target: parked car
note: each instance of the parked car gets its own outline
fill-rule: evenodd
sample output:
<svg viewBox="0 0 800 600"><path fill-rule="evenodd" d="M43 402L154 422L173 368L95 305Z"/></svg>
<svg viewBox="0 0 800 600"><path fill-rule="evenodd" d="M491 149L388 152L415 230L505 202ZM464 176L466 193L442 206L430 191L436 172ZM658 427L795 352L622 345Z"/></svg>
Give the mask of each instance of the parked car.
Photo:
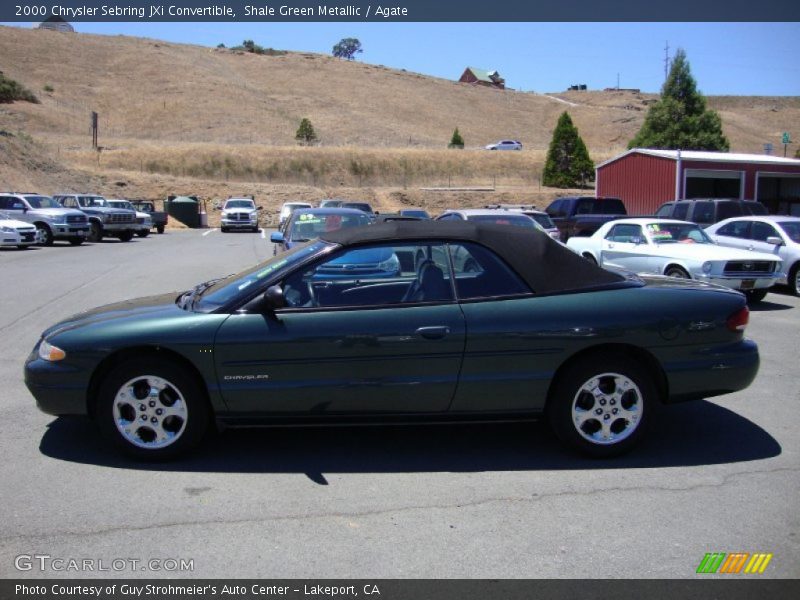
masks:
<svg viewBox="0 0 800 600"><path fill-rule="evenodd" d="M776 255L783 260L783 269L787 275L785 279L778 280L782 284L787 284L794 295L800 295L800 217L768 215L765 216L739 217L725 220L710 226L706 230L710 237L723 246L757 251Z"/></svg>
<svg viewBox="0 0 800 600"><path fill-rule="evenodd" d="M518 141L514 140L502 140L495 143L490 144L484 147L487 150L522 150L522 143Z"/></svg>
<svg viewBox="0 0 800 600"><path fill-rule="evenodd" d="M699 225L683 221L649 218L629 218L607 223L589 238L577 237L569 239L567 246L578 254L599 266L623 269L639 273L651 273L680 278L689 278L720 285L744 292L750 301L757 302L765 297L769 288L784 276L781 270L782 261L775 255L723 247L716 244Z"/></svg>
<svg viewBox="0 0 800 600"><path fill-rule="evenodd" d="M575 196L556 198L546 207L545 211L559 230L561 242L565 242L573 236L589 237L607 222L627 216L627 212L623 202L619 198L609 197Z"/></svg>
<svg viewBox="0 0 800 600"><path fill-rule="evenodd" d="M221 209L221 232L225 233L233 229L244 229L256 232L260 230L258 219L258 211L262 210L262 206L256 206L253 198L241 197L233 197L226 200Z"/></svg>
<svg viewBox="0 0 800 600"><path fill-rule="evenodd" d="M46 246L52 245L55 239L64 239L73 245L81 245L89 235L89 225L87 215L80 211L63 207L51 197L33 193L13 193L0 193L0 209L14 219L29 223L37 228L36 243Z"/></svg>
<svg viewBox="0 0 800 600"><path fill-rule="evenodd" d="M295 210L303 208L312 208L312 205L310 203L302 202L285 202L281 207L279 214L279 226L283 224L286 220Z"/></svg>
<svg viewBox="0 0 800 600"><path fill-rule="evenodd" d="M338 205L342 208L348 208L353 209L360 210L368 214L375 214L370 204L365 202L357 202L345 201Z"/></svg>
<svg viewBox="0 0 800 600"><path fill-rule="evenodd" d="M503 225L511 225L518 226L530 229L543 229L535 220L516 211L501 209L448 209L435 218L436 221L468 221L476 223L491 223Z"/></svg>
<svg viewBox="0 0 800 600"><path fill-rule="evenodd" d="M105 237L114 237L124 242L130 241L134 237L136 222L136 215L132 206L127 207L118 205L112 206L105 197L95 194L57 194L52 197L64 207L82 211L88 216L90 228L88 240L92 242L100 242Z"/></svg>
<svg viewBox="0 0 800 600"><path fill-rule="evenodd" d="M547 213L539 210L524 209L519 212L531 218L539 224L553 239L557 240L561 239L560 231Z"/></svg>
<svg viewBox="0 0 800 600"><path fill-rule="evenodd" d="M404 215L399 213L381 213L372 215L372 223L375 224L396 221L419 221L424 219L420 217L408 215Z"/></svg>
<svg viewBox="0 0 800 600"><path fill-rule="evenodd" d="M324 199L319 202L318 208L333 208L340 207L346 200L336 199Z"/></svg>
<svg viewBox="0 0 800 600"><path fill-rule="evenodd" d="M36 227L26 222L15 219L6 213L0 211L0 246L16 246L20 249L26 249L30 246L36 243Z"/></svg>
<svg viewBox="0 0 800 600"><path fill-rule="evenodd" d="M299 244L318 238L321 234L341 229L369 225L371 221L371 217L362 211L354 209L333 207L335 208L322 208L300 209L294 212L286 222L281 230L271 234L270 240L273 244L273 255L288 250Z"/></svg>
<svg viewBox="0 0 800 600"><path fill-rule="evenodd" d="M686 199L664 203L656 212L656 216L660 218L669 218L693 222L705 227L725 219L739 216L756 215L768 215L768 210L760 202L736 199Z"/></svg>
<svg viewBox="0 0 800 600"><path fill-rule="evenodd" d="M407 216L416 217L422 219L431 219L430 214L426 210L420 209L399 209L399 214L403 216Z"/></svg>
<svg viewBox="0 0 800 600"><path fill-rule="evenodd" d="M744 390L758 373L757 345L743 336L749 313L743 295L721 287L651 276L625 276L593 266L542 233L521 228L470 223L394 223L333 231L236 275L202 283L192 289L113 304L76 315L45 330L25 363L25 382L41 410L52 415L90 415L113 446L137 459L168 459L198 446L212 422L233 426L322 423L473 420L546 418L564 443L591 456L610 457L632 449L644 436L660 405ZM390 253L402 248L420 249L429 257L412 272L368 279L324 275L332 263L347 263L354 253L370 251ZM457 250L467 253L482 269L478 272L463 272L446 257Z"/></svg>
<svg viewBox="0 0 800 600"><path fill-rule="evenodd" d="M138 214L139 213L146 213L150 216L152 225L159 234L163 234L168 223L168 214L164 211L157 211L154 201L142 200L133 200L131 202Z"/></svg>
<svg viewBox="0 0 800 600"><path fill-rule="evenodd" d="M150 213L137 210L131 201L123 199L109 199L108 204L115 208L129 210L134 212L135 222L134 232L139 237L147 237L149 234L153 226L153 222Z"/></svg>

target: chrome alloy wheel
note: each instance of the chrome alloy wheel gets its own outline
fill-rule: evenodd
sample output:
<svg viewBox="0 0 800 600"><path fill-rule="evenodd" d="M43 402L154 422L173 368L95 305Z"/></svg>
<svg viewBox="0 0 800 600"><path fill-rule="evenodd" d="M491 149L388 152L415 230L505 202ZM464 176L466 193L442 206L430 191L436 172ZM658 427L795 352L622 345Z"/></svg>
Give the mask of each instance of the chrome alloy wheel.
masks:
<svg viewBox="0 0 800 600"><path fill-rule="evenodd" d="M627 438L635 431L642 419L644 401L640 389L630 378L617 373L601 373L586 381L579 389L572 402L572 420L577 431L585 439L593 444L606 445L615 444Z"/></svg>
<svg viewBox="0 0 800 600"><path fill-rule="evenodd" d="M119 388L114 399L113 410L114 421L119 432L126 440L137 447L150 450L169 446L178 440L185 430L188 418L188 410L186 402L179 389L166 379L151 375L142 375L128 381Z"/></svg>

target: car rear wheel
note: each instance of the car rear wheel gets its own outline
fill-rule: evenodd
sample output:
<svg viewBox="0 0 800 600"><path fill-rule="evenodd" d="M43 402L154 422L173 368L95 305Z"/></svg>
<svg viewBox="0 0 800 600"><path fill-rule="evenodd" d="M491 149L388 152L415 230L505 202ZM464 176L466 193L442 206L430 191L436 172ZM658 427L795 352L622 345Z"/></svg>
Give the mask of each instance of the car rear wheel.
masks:
<svg viewBox="0 0 800 600"><path fill-rule="evenodd" d="M601 458L616 456L629 451L641 440L657 403L657 392L651 375L637 363L626 356L611 355L606 357L596 356L568 367L557 379L547 407L549 421L557 436L569 446L592 457Z"/></svg>
<svg viewBox="0 0 800 600"><path fill-rule="evenodd" d="M161 460L175 457L192 449L200 442L209 428L210 416L206 395L196 378L176 364L164 360L134 359L123 363L111 371L100 386L95 414L102 433L118 450L134 458L149 460Z"/></svg>
<svg viewBox="0 0 800 600"><path fill-rule="evenodd" d="M595 260L594 256L588 253L584 253L582 256L589 262L594 265L598 264L596 258Z"/></svg>
<svg viewBox="0 0 800 600"><path fill-rule="evenodd" d="M141 238L145 238L148 237L149 233L150 233L149 230L142 230L136 232L136 235Z"/></svg>
<svg viewBox="0 0 800 600"><path fill-rule="evenodd" d="M35 239L36 239L36 243L42 246L49 246L53 245L54 239L53 233L49 227L45 224L36 224L36 230L37 228Z"/></svg>
<svg viewBox="0 0 800 600"><path fill-rule="evenodd" d="M671 277L689 279L690 277L687 271L679 266L671 265L665 272L665 276Z"/></svg>
<svg viewBox="0 0 800 600"><path fill-rule="evenodd" d="M165 229L166 228L162 225L156 227L158 235L159 234L163 234Z"/></svg>

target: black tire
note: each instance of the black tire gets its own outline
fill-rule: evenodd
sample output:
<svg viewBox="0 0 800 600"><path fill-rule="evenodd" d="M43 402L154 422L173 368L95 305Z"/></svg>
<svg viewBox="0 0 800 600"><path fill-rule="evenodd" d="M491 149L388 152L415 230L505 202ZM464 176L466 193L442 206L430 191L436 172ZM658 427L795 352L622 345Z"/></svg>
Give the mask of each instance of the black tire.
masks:
<svg viewBox="0 0 800 600"><path fill-rule="evenodd" d="M220 229L222 233L226 233L228 232L228 228L226 227L221 227Z"/></svg>
<svg viewBox="0 0 800 600"><path fill-rule="evenodd" d="M118 239L122 242L128 242L132 240L134 236L134 231L132 230L127 230L117 235Z"/></svg>
<svg viewBox="0 0 800 600"><path fill-rule="evenodd" d="M594 265L598 264L596 258L595 260L594 256L588 253L586 253L582 255L584 259L585 259L589 262Z"/></svg>
<svg viewBox="0 0 800 600"><path fill-rule="evenodd" d="M145 238L149 236L149 230L141 230L136 232L136 236L140 238Z"/></svg>
<svg viewBox="0 0 800 600"><path fill-rule="evenodd" d="M613 353L606 356L595 355L569 366L558 376L548 400L547 417L554 432L568 446L586 455L596 458L608 458L626 453L640 442L658 404L657 390L649 371L627 355ZM595 387L603 392L600 396L587 392L596 378L598 383ZM580 426L575 421L580 418L582 422ZM603 422L607 428L603 431ZM605 434L611 436L604 439Z"/></svg>
<svg viewBox="0 0 800 600"><path fill-rule="evenodd" d="M686 279L690 279L690 277L686 270L679 266L675 265L670 265L666 270L664 274L669 277L681 278Z"/></svg>
<svg viewBox="0 0 800 600"><path fill-rule="evenodd" d="M72 237L67 239L71 246L78 246L82 245L85 241L83 237Z"/></svg>
<svg viewBox="0 0 800 600"><path fill-rule="evenodd" d="M796 296L800 296L800 262L796 262L791 268L788 277L788 286L791 293Z"/></svg>
<svg viewBox="0 0 800 600"><path fill-rule="evenodd" d="M95 221L90 222L90 231L88 236L88 240L93 243L97 243L102 241L103 237L103 230L102 225Z"/></svg>
<svg viewBox="0 0 800 600"><path fill-rule="evenodd" d="M104 437L122 453L136 459L154 461L172 459L191 450L199 444L209 429L211 413L206 394L197 378L185 369L168 360L142 358L127 361L114 368L104 379L99 389L94 415ZM154 389L154 384L166 384L157 396L150 396L145 391ZM173 409L177 413L160 418L158 411L167 411ZM155 437L160 430L166 436L161 442Z"/></svg>
<svg viewBox="0 0 800 600"><path fill-rule="evenodd" d="M17 248L21 250L27 250L29 247L29 245L18 245Z"/></svg>
<svg viewBox="0 0 800 600"><path fill-rule="evenodd" d="M52 246L54 241L54 236L51 230L48 225L44 224L36 224L37 232L37 237L41 240L37 243L42 246Z"/></svg>
<svg viewBox="0 0 800 600"><path fill-rule="evenodd" d="M768 292L768 289L758 289L748 290L744 291L748 304L752 304L761 302L766 296Z"/></svg>
<svg viewBox="0 0 800 600"><path fill-rule="evenodd" d="M166 226L160 225L156 227L158 235L159 234L163 234Z"/></svg>

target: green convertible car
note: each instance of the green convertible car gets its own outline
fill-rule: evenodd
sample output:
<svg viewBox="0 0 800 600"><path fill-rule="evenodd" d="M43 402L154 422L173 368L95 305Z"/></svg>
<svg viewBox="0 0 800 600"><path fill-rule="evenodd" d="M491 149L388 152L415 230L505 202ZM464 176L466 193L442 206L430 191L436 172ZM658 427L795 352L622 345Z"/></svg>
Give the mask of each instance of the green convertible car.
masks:
<svg viewBox="0 0 800 600"><path fill-rule="evenodd" d="M90 415L113 445L136 458L167 459L195 447L214 424L233 426L475 420L510 420L546 417L561 440L587 454L604 457L626 452L642 438L658 404L708 397L743 390L754 380L759 362L757 346L742 334L749 316L744 296L736 291L694 281L617 274L591 264L539 231L498 225L437 222L397 222L330 232L236 275L205 282L189 291L127 301L81 313L46 330L25 363L25 380L40 409L52 415Z"/></svg>

